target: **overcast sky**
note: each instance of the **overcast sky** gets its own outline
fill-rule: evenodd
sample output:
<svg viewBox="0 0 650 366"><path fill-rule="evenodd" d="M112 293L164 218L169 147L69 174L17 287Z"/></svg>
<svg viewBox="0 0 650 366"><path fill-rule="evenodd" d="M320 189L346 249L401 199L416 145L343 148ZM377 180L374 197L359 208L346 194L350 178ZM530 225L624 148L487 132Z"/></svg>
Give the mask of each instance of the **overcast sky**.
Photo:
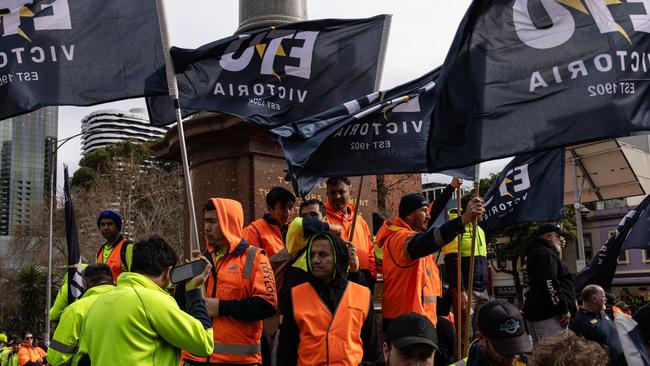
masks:
<svg viewBox="0 0 650 366"><path fill-rule="evenodd" d="M307 0L307 11L309 20L328 18L363 18L381 14L393 14L381 88L386 89L414 79L438 66L443 62L458 25L470 2L469 0L440 1L350 0ZM172 45L187 48L196 48L206 43L232 35L238 26L238 0L166 0L169 30ZM62 139L80 133L82 118L93 111L101 109L116 109L145 108L144 100L140 99L133 99L88 107L60 107L58 136ZM81 154L81 142L79 136L64 145L59 151L59 164L67 164L72 172L77 169ZM502 159L497 161L481 164L481 176L501 170L507 160ZM58 185L62 187L62 169L59 169Z"/></svg>

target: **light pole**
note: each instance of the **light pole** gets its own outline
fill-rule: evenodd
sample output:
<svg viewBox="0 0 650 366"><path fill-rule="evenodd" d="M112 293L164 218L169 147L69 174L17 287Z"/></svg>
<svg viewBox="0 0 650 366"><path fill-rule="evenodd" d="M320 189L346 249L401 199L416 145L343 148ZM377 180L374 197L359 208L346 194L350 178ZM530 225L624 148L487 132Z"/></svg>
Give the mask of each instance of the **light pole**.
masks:
<svg viewBox="0 0 650 366"><path fill-rule="evenodd" d="M50 176L50 191L49 214L49 232L48 255L47 280L46 287L46 299L45 322L46 326L45 335L45 343L49 345L51 329L51 323L49 317L49 313L51 306L51 292L52 262L53 240L53 220L54 198L55 170L54 156L60 147L72 139L81 135L81 133L56 141L52 146L50 154L50 167L51 171Z"/></svg>

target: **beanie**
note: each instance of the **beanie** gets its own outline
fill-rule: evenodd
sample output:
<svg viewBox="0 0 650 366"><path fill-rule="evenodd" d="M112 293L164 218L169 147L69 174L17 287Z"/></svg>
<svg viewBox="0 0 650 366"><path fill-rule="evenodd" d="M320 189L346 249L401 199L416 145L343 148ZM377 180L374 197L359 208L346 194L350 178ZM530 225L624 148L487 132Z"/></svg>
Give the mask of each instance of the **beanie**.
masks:
<svg viewBox="0 0 650 366"><path fill-rule="evenodd" d="M418 193L409 193L402 197L400 201L399 208L399 217L403 218L407 215L423 207L427 207L428 205L426 198L422 195Z"/></svg>
<svg viewBox="0 0 650 366"><path fill-rule="evenodd" d="M97 225L99 229L101 219L110 219L114 221L118 229L121 230L122 228L122 219L119 213L113 210L106 210L101 212L97 219Z"/></svg>

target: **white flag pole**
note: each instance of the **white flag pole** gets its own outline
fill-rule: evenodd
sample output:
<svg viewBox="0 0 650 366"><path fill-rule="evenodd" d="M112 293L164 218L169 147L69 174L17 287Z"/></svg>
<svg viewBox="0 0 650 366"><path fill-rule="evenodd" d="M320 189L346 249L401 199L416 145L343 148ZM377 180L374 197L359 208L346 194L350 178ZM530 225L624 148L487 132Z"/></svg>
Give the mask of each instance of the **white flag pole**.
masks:
<svg viewBox="0 0 650 366"><path fill-rule="evenodd" d="M198 233L198 229L193 198L191 179L190 174L181 112L179 100L179 94L176 75L169 51L170 47L169 35L167 25L166 12L163 0L156 0L156 4L165 64L167 82L169 90L169 94L172 98L176 115L177 127L178 132L185 184L188 206L190 213L191 249L200 250L200 244Z"/></svg>

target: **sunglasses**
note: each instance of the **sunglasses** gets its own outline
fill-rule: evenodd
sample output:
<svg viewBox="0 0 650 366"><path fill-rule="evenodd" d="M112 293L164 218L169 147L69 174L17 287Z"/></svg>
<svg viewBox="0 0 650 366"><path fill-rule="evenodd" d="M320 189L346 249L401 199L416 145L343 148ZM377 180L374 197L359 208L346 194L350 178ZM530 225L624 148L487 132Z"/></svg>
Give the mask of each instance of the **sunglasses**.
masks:
<svg viewBox="0 0 650 366"><path fill-rule="evenodd" d="M33 337L32 336L28 336L23 339L33 339Z"/></svg>

